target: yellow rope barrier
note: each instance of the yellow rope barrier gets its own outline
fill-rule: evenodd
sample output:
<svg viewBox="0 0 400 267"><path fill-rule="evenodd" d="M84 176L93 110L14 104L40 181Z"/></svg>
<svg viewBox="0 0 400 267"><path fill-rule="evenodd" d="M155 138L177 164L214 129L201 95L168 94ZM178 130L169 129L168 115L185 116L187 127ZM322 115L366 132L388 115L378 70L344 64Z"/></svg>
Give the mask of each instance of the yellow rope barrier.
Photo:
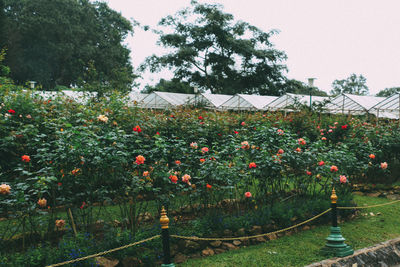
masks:
<svg viewBox="0 0 400 267"><path fill-rule="evenodd" d="M400 202L400 200L396 200L391 202L386 203L373 205L367 206L350 207L337 207L337 209L364 209L377 207L389 205L399 202Z"/></svg>
<svg viewBox="0 0 400 267"><path fill-rule="evenodd" d="M257 235L237 237L213 238L202 238L194 236L193 237L174 235L169 235L174 238L190 240L209 241L229 241L238 240L249 239L268 236L268 235L275 234L287 231L295 228L310 222L316 219L329 212L333 208L330 208L325 211L307 220L292 226L286 228L271 232ZM98 253L75 259L55 264L49 265L46 267L53 267L60 266L77 262L100 256L120 250L133 246L156 239L161 237L157 234L156 236L123 246L105 251ZM390 205L395 203L400 202L400 200L396 200L388 203L379 204L367 206L357 207L337 207L337 209L364 209Z"/></svg>
<svg viewBox="0 0 400 267"><path fill-rule="evenodd" d="M159 238L160 238L160 235L156 235L156 236L133 243L116 248L105 251L91 255L63 262L55 264L49 265L46 267L53 267L60 266L76 262L85 260L96 257L104 255L110 253L127 248L133 246L146 242Z"/></svg>
<svg viewBox="0 0 400 267"><path fill-rule="evenodd" d="M312 221L320 217L325 214L331 210L331 208L330 208L325 211L307 220L295 225L279 230L267 233L256 235L250 236L221 238L209 238L191 237L175 235L169 235L172 237L182 239L192 240L211 241L229 241L238 240L249 239L267 236L269 235L287 231L288 230L292 229Z"/></svg>

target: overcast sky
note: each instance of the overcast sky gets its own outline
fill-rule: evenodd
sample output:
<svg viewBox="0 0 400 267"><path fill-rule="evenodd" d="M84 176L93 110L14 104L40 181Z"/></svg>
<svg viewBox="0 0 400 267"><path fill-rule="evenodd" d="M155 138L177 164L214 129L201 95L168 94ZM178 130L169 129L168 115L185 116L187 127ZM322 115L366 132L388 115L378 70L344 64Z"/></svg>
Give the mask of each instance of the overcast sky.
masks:
<svg viewBox="0 0 400 267"><path fill-rule="evenodd" d="M330 91L332 82L336 79L345 79L353 73L366 77L368 86L371 94L375 94L384 88L400 86L400 0L267 0L200 0L201 3L221 3L224 7L224 12L233 14L235 19L247 22L266 32L276 28L281 32L271 39L277 49L285 51L288 57L286 64L289 70L287 76L301 81L306 82L308 77L316 77L315 85L326 92ZM107 0L110 7L115 10L121 12L124 17L135 19L143 25L156 26L160 19L190 5L190 0ZM164 50L156 46L157 36L149 31L145 32L137 28L132 37L127 38L127 44L131 51L132 62L135 68L148 56L154 53L159 54ZM146 84L155 84L160 77L171 78L169 73L165 72L160 75L145 74L141 81L142 87Z"/></svg>

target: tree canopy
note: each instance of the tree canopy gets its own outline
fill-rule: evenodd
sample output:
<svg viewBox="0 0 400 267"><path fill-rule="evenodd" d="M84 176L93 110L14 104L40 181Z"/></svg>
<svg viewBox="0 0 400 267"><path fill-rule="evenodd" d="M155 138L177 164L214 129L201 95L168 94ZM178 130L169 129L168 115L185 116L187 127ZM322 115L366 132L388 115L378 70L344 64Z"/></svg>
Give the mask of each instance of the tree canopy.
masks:
<svg viewBox="0 0 400 267"><path fill-rule="evenodd" d="M194 93L194 88L190 86L188 82L183 82L178 79L174 78L169 81L164 79L160 79L159 83L158 83L154 86L147 85L142 92L143 93L150 93L154 91L169 92L179 93L192 94Z"/></svg>
<svg viewBox="0 0 400 267"><path fill-rule="evenodd" d="M269 39L276 31L264 32L254 26L242 21L235 22L232 14L223 13L221 5L213 4L201 4L193 0L191 6L179 11L174 15L167 16L158 23L163 30L159 30L159 45L169 49L169 53L161 56L151 55L142 66L142 70L149 68L153 73L166 68L173 70L174 78L187 82L192 86L198 87L202 91L209 90L213 93L233 94L241 93L278 95L280 86L284 80L283 72L286 71L286 66L281 63L286 59L285 53L275 49Z"/></svg>
<svg viewBox="0 0 400 267"><path fill-rule="evenodd" d="M7 49L5 64L11 68L11 78L18 83L23 83L29 80L35 80L46 89L53 89L56 85L71 86L87 86L90 81L86 78L94 75L88 75L88 71L96 71L96 80L100 85L121 90L130 90L134 77L129 55L130 51L121 43L132 30L132 24L117 12L109 8L106 3L100 2L92 3L88 0L2 0L4 5L5 25L3 29L6 33L0 36L0 44L3 43Z"/></svg>
<svg viewBox="0 0 400 267"><path fill-rule="evenodd" d="M389 88L386 88L377 93L376 96L381 97L388 97L394 94L399 93L400 93L400 87L393 87Z"/></svg>
<svg viewBox="0 0 400 267"><path fill-rule="evenodd" d="M362 75L357 76L356 74L351 74L348 78L340 80L335 80L332 84L332 88L333 88L330 93L334 95L338 95L344 93L359 95L368 95L369 91L369 89L367 85L366 84L366 78Z"/></svg>

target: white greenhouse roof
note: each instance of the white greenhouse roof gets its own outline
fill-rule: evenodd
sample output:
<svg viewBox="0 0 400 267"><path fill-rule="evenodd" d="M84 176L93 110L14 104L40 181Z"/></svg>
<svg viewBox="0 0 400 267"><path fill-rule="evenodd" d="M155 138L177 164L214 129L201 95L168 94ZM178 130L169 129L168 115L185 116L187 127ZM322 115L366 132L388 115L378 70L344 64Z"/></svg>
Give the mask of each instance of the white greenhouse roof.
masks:
<svg viewBox="0 0 400 267"><path fill-rule="evenodd" d="M400 115L400 93L398 93L388 97L371 108L370 112L374 114L378 117L382 118L399 119Z"/></svg>
<svg viewBox="0 0 400 267"><path fill-rule="evenodd" d="M144 98L142 100L141 106L145 108L149 108L162 109L171 108L186 104L191 103L195 96L194 94L183 94L179 93L161 92L155 91L150 94Z"/></svg>
<svg viewBox="0 0 400 267"><path fill-rule="evenodd" d="M381 97L369 96L363 96L347 94L342 94L330 100L332 101L324 107L328 112L337 113L363 114L367 113L372 107L385 99L385 98Z"/></svg>
<svg viewBox="0 0 400 267"><path fill-rule="evenodd" d="M374 106L373 105L372 109L376 109L388 111L399 111L400 109L400 93L398 93L388 97Z"/></svg>
<svg viewBox="0 0 400 267"><path fill-rule="evenodd" d="M272 102L268 104L265 108L270 110L274 110L285 109L293 105L296 101L302 104L307 105L308 105L310 100L310 96L308 95L304 95L287 93L287 94L281 96ZM316 96L312 96L311 98L312 104L323 103L323 101L327 100L330 98L328 97Z"/></svg>
<svg viewBox="0 0 400 267"><path fill-rule="evenodd" d="M237 110L263 110L265 106L266 106L273 101L279 97L273 96L266 96L254 95L236 94L236 95L232 97L221 105L220 104L220 108L224 109Z"/></svg>
<svg viewBox="0 0 400 267"><path fill-rule="evenodd" d="M289 93L287 94L293 98L293 99L297 99L301 104L309 105L310 99L310 95L293 94ZM329 100L329 97L320 96L316 96L312 95L311 98L312 104L314 104L323 103L325 100Z"/></svg>
<svg viewBox="0 0 400 267"><path fill-rule="evenodd" d="M140 101L144 98L150 94L148 94L136 92L131 91L128 95L129 100L131 101L135 101L139 102Z"/></svg>
<svg viewBox="0 0 400 267"><path fill-rule="evenodd" d="M136 105L140 106L142 102L143 99L149 95L150 94L141 93L132 91L127 95L126 99L127 101L127 105L130 106Z"/></svg>
<svg viewBox="0 0 400 267"><path fill-rule="evenodd" d="M227 101L233 97L232 95L217 94L213 94L203 93L199 96L198 95L198 99L195 99L194 102L197 101L198 101L201 103L205 104L206 107L211 108L217 108Z"/></svg>

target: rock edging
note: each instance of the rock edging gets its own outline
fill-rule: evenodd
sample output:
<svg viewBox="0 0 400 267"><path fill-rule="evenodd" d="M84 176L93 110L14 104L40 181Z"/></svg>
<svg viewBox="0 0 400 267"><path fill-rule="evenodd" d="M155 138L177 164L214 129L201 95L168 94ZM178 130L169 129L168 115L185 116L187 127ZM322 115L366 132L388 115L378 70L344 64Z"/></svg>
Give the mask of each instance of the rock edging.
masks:
<svg viewBox="0 0 400 267"><path fill-rule="evenodd" d="M369 247L358 250L352 255L342 258L336 258L324 260L320 262L314 263L305 267L361 267L378 266L387 267L400 264L400 237L395 239L394 239L379 243L379 244Z"/></svg>

